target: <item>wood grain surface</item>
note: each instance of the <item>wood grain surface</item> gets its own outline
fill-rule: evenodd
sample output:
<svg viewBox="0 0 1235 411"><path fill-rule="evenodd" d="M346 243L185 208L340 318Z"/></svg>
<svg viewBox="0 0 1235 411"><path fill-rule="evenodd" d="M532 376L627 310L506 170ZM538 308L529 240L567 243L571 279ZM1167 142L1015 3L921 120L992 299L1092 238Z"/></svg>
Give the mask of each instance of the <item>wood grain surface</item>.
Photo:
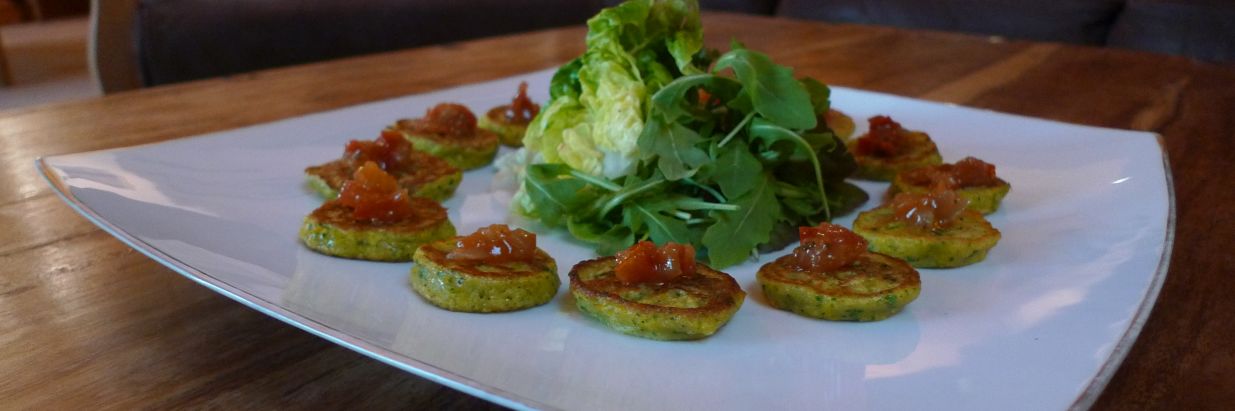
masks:
<svg viewBox="0 0 1235 411"><path fill-rule="evenodd" d="M0 278L0 409L156 408L268 409L272 408L449 409L497 408L487 403L359 355L245 307L192 282L132 250L85 220L58 199L33 168L36 157L157 142L557 66L581 52L584 30L576 27L375 55L111 95L97 99L0 113ZM1174 179L1178 223L1170 270L1156 306L1136 344L1093 408L1100 410L1153 409L1226 409L1235 403L1235 276L1235 211L1235 68L1137 52L1053 44L1001 41L972 36L849 25L833 25L713 13L704 19L709 45L722 48L733 37L787 65L827 83L1081 124L1159 132L1164 138Z"/></svg>

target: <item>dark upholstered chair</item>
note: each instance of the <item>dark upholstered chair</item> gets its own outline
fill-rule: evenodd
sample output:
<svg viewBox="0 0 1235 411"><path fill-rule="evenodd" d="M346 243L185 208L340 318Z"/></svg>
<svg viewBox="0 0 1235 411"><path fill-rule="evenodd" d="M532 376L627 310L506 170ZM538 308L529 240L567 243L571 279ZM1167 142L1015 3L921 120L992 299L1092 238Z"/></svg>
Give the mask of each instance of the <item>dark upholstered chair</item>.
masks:
<svg viewBox="0 0 1235 411"><path fill-rule="evenodd" d="M783 16L838 22L885 25L899 27L963 32L976 34L995 35L1019 39L1099 45L1104 43L1110 26L1115 20L1123 4L1123 0L1053 0L1044 2L1019 0L782 0L777 13Z"/></svg>
<svg viewBox="0 0 1235 411"><path fill-rule="evenodd" d="M1235 63L1235 1L1229 0L1129 0L1111 30L1107 44L1111 46L1187 56L1209 61Z"/></svg>
<svg viewBox="0 0 1235 411"><path fill-rule="evenodd" d="M140 0L95 0L92 48L96 77L106 92L240 73L254 70L503 34L583 23L604 6L602 0L467 0Z"/></svg>
<svg viewBox="0 0 1235 411"><path fill-rule="evenodd" d="M1235 1L1227 0L1060 0L1038 1L1016 0L780 0L775 13L779 16L845 23L872 24L1000 36L1013 39L1060 42L1124 48L1178 55L1214 62L1235 62Z"/></svg>
<svg viewBox="0 0 1235 411"><path fill-rule="evenodd" d="M245 72L261 69L546 28L582 24L604 6L618 4L617 0L185 0L94 0L91 57L93 71L105 93ZM777 0L701 0L706 9L771 15L777 4Z"/></svg>
<svg viewBox="0 0 1235 411"><path fill-rule="evenodd" d="M254 70L551 27L581 24L601 8L621 1L615 0L93 0L92 68L105 92L109 92L246 72ZM1235 62L1235 1L1224 0L700 0L703 9L771 15L843 23L871 24L1002 36L1007 38L1119 47L1182 55L1209 61Z"/></svg>

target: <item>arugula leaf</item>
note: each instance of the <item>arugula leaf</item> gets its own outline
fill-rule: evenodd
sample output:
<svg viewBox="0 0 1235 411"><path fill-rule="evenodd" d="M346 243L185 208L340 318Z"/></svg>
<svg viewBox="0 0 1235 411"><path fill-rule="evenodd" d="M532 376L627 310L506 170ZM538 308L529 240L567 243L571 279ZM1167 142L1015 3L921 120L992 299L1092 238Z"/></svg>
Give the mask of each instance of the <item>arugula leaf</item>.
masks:
<svg viewBox="0 0 1235 411"><path fill-rule="evenodd" d="M704 47L692 56L692 63L695 67L704 68L710 67L714 61L718 58L720 54L718 50ZM683 73L688 75L695 73Z"/></svg>
<svg viewBox="0 0 1235 411"><path fill-rule="evenodd" d="M824 84L810 77L800 79L801 84L809 94L811 104L816 115L821 115L828 111L830 107L830 88Z"/></svg>
<svg viewBox="0 0 1235 411"><path fill-rule="evenodd" d="M854 158L849 154L846 146L841 138L830 133L828 136L832 143L821 147L817 151L821 165L821 172L826 180L835 181L843 181L843 179L854 174L857 170L858 166Z"/></svg>
<svg viewBox="0 0 1235 411"><path fill-rule="evenodd" d="M808 217L818 214L818 198L802 197L791 197L789 198L782 198L781 201L782 205L787 209L786 211L791 212L797 216L802 217Z"/></svg>
<svg viewBox="0 0 1235 411"><path fill-rule="evenodd" d="M616 190L611 197L605 198L603 203L600 208L600 215L605 216L613 209L622 205L634 197L644 195L661 185L666 181L662 174L655 172L647 179L643 179L636 175L626 176L623 186Z"/></svg>
<svg viewBox="0 0 1235 411"><path fill-rule="evenodd" d="M821 205L820 209L830 218L826 196L826 192L820 164L814 149L809 143L798 134L785 128L757 118L752 124L750 128L751 137L766 140L772 143L779 141L788 141L796 143L807 155L813 167L820 196Z"/></svg>
<svg viewBox="0 0 1235 411"><path fill-rule="evenodd" d="M855 210L863 204L869 199L869 195L861 188L851 183L842 180L826 184L828 192L833 194L828 196L829 211L834 215L847 213Z"/></svg>
<svg viewBox="0 0 1235 411"><path fill-rule="evenodd" d="M818 132L806 131L798 134L803 140L807 141L812 150L816 152L824 151L833 149L835 145L840 144L839 140L833 139L834 135L830 132Z"/></svg>
<svg viewBox="0 0 1235 411"><path fill-rule="evenodd" d="M774 63L764 54L745 49L735 49L721 56L714 66L714 70L731 69L749 94L755 110L766 119L787 128L796 129L810 129L818 125L810 95L800 82L793 78L792 70Z"/></svg>
<svg viewBox="0 0 1235 411"><path fill-rule="evenodd" d="M658 167L667 180L679 180L693 175L698 167L708 162L709 158L706 152L695 146L703 140L696 132L678 122L667 124L657 115L649 118L638 140L639 150L644 153L644 159L656 157Z"/></svg>
<svg viewBox="0 0 1235 411"><path fill-rule="evenodd" d="M762 183L741 197L730 201L741 208L735 211L714 211L710 213L716 222L705 230L701 243L706 247L710 264L716 267L725 267L745 261L759 244L767 242L773 227L782 216L781 207L773 192L770 176L763 174Z"/></svg>
<svg viewBox="0 0 1235 411"><path fill-rule="evenodd" d="M689 91L698 87L702 87L706 89L712 94L723 99L727 99L726 95L731 95L740 89L741 85L734 80L710 74L698 74L689 76L680 77L662 88L653 95L651 99L654 108L662 114L665 121L671 122L686 117L695 118L698 105L692 103L686 96Z"/></svg>
<svg viewBox="0 0 1235 411"><path fill-rule="evenodd" d="M668 242L691 244L691 234L685 222L679 219L661 214L665 211L672 211L672 205L665 201L656 201L629 205L624 210L629 226L641 225L647 227L649 236L654 243L662 245Z"/></svg>
<svg viewBox="0 0 1235 411"><path fill-rule="evenodd" d="M678 78L655 93L651 99L654 109L658 110L665 121L673 122L683 117L694 117L692 108L685 96L687 92L705 83L713 82L716 77L707 73Z"/></svg>
<svg viewBox="0 0 1235 411"><path fill-rule="evenodd" d="M567 220L567 230L576 238L583 241L596 244L598 253L609 255L613 254L634 244L635 237L631 229L625 226L617 225L610 225L595 221L585 221L572 219Z"/></svg>
<svg viewBox="0 0 1235 411"><path fill-rule="evenodd" d="M799 230L799 224L786 221L782 221L776 224L769 235L769 241L761 244L757 248L758 252L765 253L780 250L791 244L798 242L800 237Z"/></svg>
<svg viewBox="0 0 1235 411"><path fill-rule="evenodd" d="M746 193L757 184L762 182L761 175L762 165L750 152L748 147L744 144L730 144L720 149L720 154L710 166L714 167L711 177L719 186L723 194L729 198L736 198Z"/></svg>
<svg viewBox="0 0 1235 411"><path fill-rule="evenodd" d="M524 181L524 189L534 205L540 219L548 225L556 226L561 224L563 217L588 204L595 198L595 191L587 189L589 182L570 176L571 168L563 164L536 164L528 167L526 177Z"/></svg>
<svg viewBox="0 0 1235 411"><path fill-rule="evenodd" d="M747 89L743 88L737 95L726 103L727 107L743 113L754 113L755 111L754 104L752 103L750 94Z"/></svg>

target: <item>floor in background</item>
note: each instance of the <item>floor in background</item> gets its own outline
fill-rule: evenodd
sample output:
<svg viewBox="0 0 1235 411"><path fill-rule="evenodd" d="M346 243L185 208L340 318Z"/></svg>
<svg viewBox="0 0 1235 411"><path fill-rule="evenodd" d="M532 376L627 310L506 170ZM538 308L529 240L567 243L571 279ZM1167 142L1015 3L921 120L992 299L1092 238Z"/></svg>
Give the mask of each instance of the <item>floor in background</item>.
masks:
<svg viewBox="0 0 1235 411"><path fill-rule="evenodd" d="M3 51L7 57L14 84L0 87L0 110L4 110L93 97L101 95L88 72L87 50L88 17L74 18L0 26L0 37L3 41Z"/></svg>

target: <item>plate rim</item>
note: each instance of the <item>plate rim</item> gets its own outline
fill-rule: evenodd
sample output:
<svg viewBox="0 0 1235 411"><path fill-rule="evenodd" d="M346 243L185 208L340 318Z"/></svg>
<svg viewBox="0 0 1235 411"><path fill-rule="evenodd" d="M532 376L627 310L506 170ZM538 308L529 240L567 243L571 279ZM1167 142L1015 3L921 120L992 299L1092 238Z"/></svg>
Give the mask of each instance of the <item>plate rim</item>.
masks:
<svg viewBox="0 0 1235 411"><path fill-rule="evenodd" d="M1134 346L1156 304L1162 288L1169 273L1169 268L1174 245L1177 219L1175 189L1164 137L1158 133L1152 133L1159 148L1164 174L1168 211L1162 249L1156 270L1136 312L1131 319L1128 327L1096 374L1069 409L1076 411L1089 409L1099 398Z"/></svg>

